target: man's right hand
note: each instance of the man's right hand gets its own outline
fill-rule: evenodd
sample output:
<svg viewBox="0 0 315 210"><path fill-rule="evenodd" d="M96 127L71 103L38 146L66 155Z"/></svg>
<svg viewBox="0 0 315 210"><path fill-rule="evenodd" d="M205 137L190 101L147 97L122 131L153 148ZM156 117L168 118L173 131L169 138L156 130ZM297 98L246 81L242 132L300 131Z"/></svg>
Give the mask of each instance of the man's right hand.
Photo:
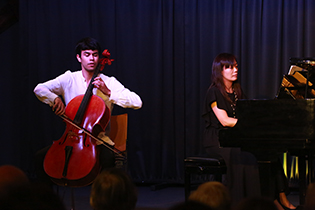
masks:
<svg viewBox="0 0 315 210"><path fill-rule="evenodd" d="M57 115L63 115L65 112L65 106L61 98L60 97L56 97L58 98L55 98L53 107L52 108L52 109L55 113Z"/></svg>

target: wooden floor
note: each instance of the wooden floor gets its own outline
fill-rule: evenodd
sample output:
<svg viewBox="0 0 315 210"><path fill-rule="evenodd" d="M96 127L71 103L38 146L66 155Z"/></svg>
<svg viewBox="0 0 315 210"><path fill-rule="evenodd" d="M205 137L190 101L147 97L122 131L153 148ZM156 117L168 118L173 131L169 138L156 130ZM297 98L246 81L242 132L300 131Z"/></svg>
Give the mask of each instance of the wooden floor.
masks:
<svg viewBox="0 0 315 210"><path fill-rule="evenodd" d="M184 201L184 190L183 186L173 186L167 187L157 190L152 190L152 186L137 186L138 191L138 195L137 210L165 210L178 203ZM94 210L90 207L89 202L90 186L86 186L88 187L76 188L75 187L74 194L75 201L74 210ZM65 188L59 187L59 194L62 198L68 210L72 209L71 198L71 191L69 188ZM292 192L288 197L291 203L295 205L299 205L299 197L297 192Z"/></svg>

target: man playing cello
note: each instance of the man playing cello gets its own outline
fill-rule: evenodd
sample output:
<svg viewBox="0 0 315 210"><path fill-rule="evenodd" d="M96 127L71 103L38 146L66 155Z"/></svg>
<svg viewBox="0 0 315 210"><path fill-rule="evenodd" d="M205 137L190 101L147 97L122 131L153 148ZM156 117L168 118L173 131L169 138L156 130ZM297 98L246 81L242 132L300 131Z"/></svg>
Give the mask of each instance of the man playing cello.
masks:
<svg viewBox="0 0 315 210"><path fill-rule="evenodd" d="M34 92L39 100L51 106L56 115L64 115L65 113L66 107L71 100L77 96L85 93L90 82L98 65L100 56L101 48L97 40L87 37L78 42L75 49L77 61L81 63L81 70L72 72L69 70L54 79L39 84L35 87ZM141 108L142 104L141 98L135 93L126 88L114 77L107 76L102 73L99 73L92 82L93 86L93 94L101 97L111 112L115 103L116 104L124 108L130 108L137 109ZM99 154L99 160L101 168L115 167L115 153L102 144L98 144ZM35 157L36 163L36 172L39 180L46 182L49 178L44 171L43 162L46 154L50 147L49 146L37 152ZM109 145L114 146L114 143L106 134L104 130L98 134L98 138L105 142ZM64 99L65 105L63 102Z"/></svg>

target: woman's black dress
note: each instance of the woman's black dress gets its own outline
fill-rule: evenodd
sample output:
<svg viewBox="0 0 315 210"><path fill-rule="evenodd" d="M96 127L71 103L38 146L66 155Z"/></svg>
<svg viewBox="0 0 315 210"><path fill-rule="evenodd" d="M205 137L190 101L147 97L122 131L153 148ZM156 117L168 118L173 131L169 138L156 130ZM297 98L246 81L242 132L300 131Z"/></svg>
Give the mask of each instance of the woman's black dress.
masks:
<svg viewBox="0 0 315 210"><path fill-rule="evenodd" d="M202 118L203 117L205 121L205 128L203 141L205 149L208 154L215 154L219 155L224 159L227 166L227 170L226 183L225 183L230 191L233 205L237 204L242 199L249 196L261 196L260 186L259 171L256 159L254 155L248 152L242 151L238 148L222 148L219 143L218 136L219 130L224 128L218 120L211 107L211 104L216 101L218 109L226 110L229 117L234 117L234 112L233 107L224 97L217 87L213 86L207 90L204 107ZM229 96L234 102L236 97L234 93L230 94L228 93Z"/></svg>

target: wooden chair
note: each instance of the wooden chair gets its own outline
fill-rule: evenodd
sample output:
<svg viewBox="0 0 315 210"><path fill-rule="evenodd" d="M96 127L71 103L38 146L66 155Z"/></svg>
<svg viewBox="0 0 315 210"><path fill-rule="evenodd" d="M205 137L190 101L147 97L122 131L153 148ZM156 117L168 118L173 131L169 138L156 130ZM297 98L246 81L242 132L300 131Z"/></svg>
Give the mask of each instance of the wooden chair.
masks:
<svg viewBox="0 0 315 210"><path fill-rule="evenodd" d="M115 148L123 152L127 151L126 150L127 134L128 119L128 115L126 112L125 114L115 115L111 116L111 121L110 119L111 126L110 124L111 127L109 135L110 139L115 143Z"/></svg>
<svg viewBox="0 0 315 210"><path fill-rule="evenodd" d="M125 157L125 158L121 156L116 156L115 161L115 166L116 168L120 168L126 171L127 171L127 152L126 148L127 138L128 116L127 113L124 114L116 115L111 116L110 124L111 128L110 127L110 132L108 135L110 138L115 144L115 148L122 152Z"/></svg>

